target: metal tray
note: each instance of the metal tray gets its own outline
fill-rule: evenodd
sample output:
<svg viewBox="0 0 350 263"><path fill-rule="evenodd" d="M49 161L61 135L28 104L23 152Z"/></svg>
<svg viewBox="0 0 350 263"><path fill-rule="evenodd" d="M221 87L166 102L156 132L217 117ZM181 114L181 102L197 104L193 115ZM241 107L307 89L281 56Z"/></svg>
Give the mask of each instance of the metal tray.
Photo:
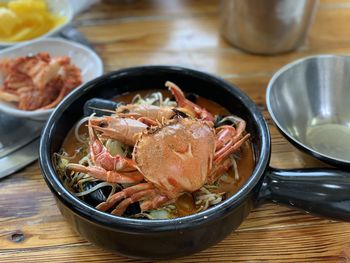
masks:
<svg viewBox="0 0 350 263"><path fill-rule="evenodd" d="M44 123L42 122L30 120L26 120L13 117L0 112L0 158L1 158L13 152L27 144L32 141L40 135Z"/></svg>
<svg viewBox="0 0 350 263"><path fill-rule="evenodd" d="M0 178L2 178L17 171L32 162L38 158L39 142L39 137L43 128L44 122L31 120L21 119L11 116L5 114L0 112Z"/></svg>

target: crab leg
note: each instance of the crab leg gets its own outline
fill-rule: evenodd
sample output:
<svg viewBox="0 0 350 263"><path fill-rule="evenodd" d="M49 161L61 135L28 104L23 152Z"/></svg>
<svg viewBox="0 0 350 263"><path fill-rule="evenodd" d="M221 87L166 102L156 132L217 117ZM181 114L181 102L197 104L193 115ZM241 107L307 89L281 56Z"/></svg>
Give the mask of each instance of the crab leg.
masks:
<svg viewBox="0 0 350 263"><path fill-rule="evenodd" d="M145 201L140 204L141 211L146 211L148 210L157 208L163 205L170 200L165 196L159 196L159 192L155 189L151 189L149 190L144 190L136 193L120 202L117 206L111 213L112 214L121 216L125 211L130 204L134 203L146 198L152 200Z"/></svg>
<svg viewBox="0 0 350 263"><path fill-rule="evenodd" d="M76 172L79 172L87 174L97 179L112 183L137 183L142 181L143 179L143 175L137 171L132 172L124 173L123 174L116 171L108 171L101 167L97 166L86 166L78 164L71 163L66 167Z"/></svg>
<svg viewBox="0 0 350 263"><path fill-rule="evenodd" d="M160 207L170 201L172 199L170 199L166 196L162 195L158 196L160 195L157 196L151 200L145 201L140 204L141 211L146 211L151 209L155 209Z"/></svg>
<svg viewBox="0 0 350 263"><path fill-rule="evenodd" d="M112 207L118 202L123 199L127 198L139 192L146 190L150 190L150 189L154 190L154 186L152 184L148 183L142 183L126 188L123 190L114 194L108 198L105 202L100 203L96 208L102 211L106 211Z"/></svg>
<svg viewBox="0 0 350 263"><path fill-rule="evenodd" d="M213 165L208 175L207 182L210 184L214 183L221 175L231 168L232 164L233 164L231 159L227 157L239 149L244 142L250 137L250 134L248 134L236 142L235 143L233 139L223 147L217 152L215 153L213 161Z"/></svg>
<svg viewBox="0 0 350 263"><path fill-rule="evenodd" d="M214 156L214 164L217 164L227 157L235 151L242 145L244 141L248 139L250 135L248 134L242 138L246 126L246 122L242 119L236 116L231 116L236 123L236 129L232 126L228 125L224 125L217 128L216 139L216 152Z"/></svg>
<svg viewBox="0 0 350 263"><path fill-rule="evenodd" d="M175 115L175 113L172 109L171 107L161 107L153 105L137 105L129 104L127 105L118 107L116 111L118 116L121 117L134 118L145 117L159 122L163 120L164 119L169 119Z"/></svg>
<svg viewBox="0 0 350 263"><path fill-rule="evenodd" d="M214 118L211 113L210 113L205 109L192 102L187 99L186 98L181 90L178 86L173 83L169 81L168 80L165 84L165 85L171 92L175 98L179 107L183 108L191 113L194 117L198 117L203 120L213 122Z"/></svg>
<svg viewBox="0 0 350 263"><path fill-rule="evenodd" d="M208 183L214 183L218 178L222 174L228 170L232 165L231 159L227 157L239 149L244 142L250 137L250 133L242 137L242 133L244 132L245 128L245 121L237 117L236 129L232 126L228 125L221 126L216 129L217 132L216 137L216 147L215 154L213 160L213 166L210 171L208 177Z"/></svg>
<svg viewBox="0 0 350 263"><path fill-rule="evenodd" d="M246 134L244 137L237 141L233 140L232 140L222 148L218 151L215 153L213 161L214 165L216 165L220 163L226 158L233 153L238 150L241 146L250 136L250 134Z"/></svg>
<svg viewBox="0 0 350 263"><path fill-rule="evenodd" d="M125 211L130 204L140 201L141 199L148 198L153 198L157 195L157 191L154 189L149 189L147 190L143 190L132 195L128 198L125 199L116 206L116 208L110 213L112 214L121 216Z"/></svg>

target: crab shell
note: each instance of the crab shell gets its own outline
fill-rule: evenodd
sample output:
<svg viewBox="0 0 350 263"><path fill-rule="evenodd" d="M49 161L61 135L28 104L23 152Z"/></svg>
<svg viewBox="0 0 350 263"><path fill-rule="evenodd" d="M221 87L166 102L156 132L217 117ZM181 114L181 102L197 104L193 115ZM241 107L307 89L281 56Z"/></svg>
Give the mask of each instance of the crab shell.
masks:
<svg viewBox="0 0 350 263"><path fill-rule="evenodd" d="M153 183L159 190L170 198L175 198L186 192L192 192L197 190L204 185L211 167L215 149L215 134L213 128L208 125L207 122L195 119L184 118L171 120L161 126L153 128L147 131L143 132L134 148L133 154L133 158L136 163L139 170L147 181Z"/></svg>

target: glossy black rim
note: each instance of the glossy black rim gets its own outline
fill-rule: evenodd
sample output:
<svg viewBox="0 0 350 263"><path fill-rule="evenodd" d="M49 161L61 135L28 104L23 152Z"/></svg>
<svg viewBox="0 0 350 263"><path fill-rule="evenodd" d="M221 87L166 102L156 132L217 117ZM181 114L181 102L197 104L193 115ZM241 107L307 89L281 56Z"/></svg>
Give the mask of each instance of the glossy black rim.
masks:
<svg viewBox="0 0 350 263"><path fill-rule="evenodd" d="M157 232L173 230L179 230L206 224L218 218L222 217L245 200L246 196L250 194L261 178L268 164L270 156L270 137L267 125L262 115L253 101L246 95L236 87L221 79L212 75L191 69L173 66L144 66L140 67L128 68L106 74L85 84L68 95L58 106L50 117L46 124L41 138L40 145L39 159L44 178L50 188L58 199L78 215L90 221L124 232L147 232L151 227L153 232ZM223 202L213 207L206 210L189 216L172 219L162 220L151 220L133 219L115 216L100 211L88 205L76 197L64 187L56 174L51 158L50 147L53 137L53 130L56 122L71 103L78 99L84 93L94 88L96 84L110 78L118 78L119 76L132 75L150 71L169 72L174 72L192 76L198 79L209 80L234 94L251 113L260 132L261 142L260 153L253 173L244 186L240 190Z"/></svg>

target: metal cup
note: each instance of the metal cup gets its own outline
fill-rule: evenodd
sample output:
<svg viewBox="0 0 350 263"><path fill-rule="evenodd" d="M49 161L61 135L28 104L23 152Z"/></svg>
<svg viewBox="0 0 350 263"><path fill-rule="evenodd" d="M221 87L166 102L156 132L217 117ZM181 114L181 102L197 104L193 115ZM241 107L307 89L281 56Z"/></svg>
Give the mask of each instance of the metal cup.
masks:
<svg viewBox="0 0 350 263"><path fill-rule="evenodd" d="M221 33L231 44L243 50L254 53L270 55L290 51L298 47L304 40L306 36L317 7L318 0L221 0L221 7L220 15L221 23Z"/></svg>

